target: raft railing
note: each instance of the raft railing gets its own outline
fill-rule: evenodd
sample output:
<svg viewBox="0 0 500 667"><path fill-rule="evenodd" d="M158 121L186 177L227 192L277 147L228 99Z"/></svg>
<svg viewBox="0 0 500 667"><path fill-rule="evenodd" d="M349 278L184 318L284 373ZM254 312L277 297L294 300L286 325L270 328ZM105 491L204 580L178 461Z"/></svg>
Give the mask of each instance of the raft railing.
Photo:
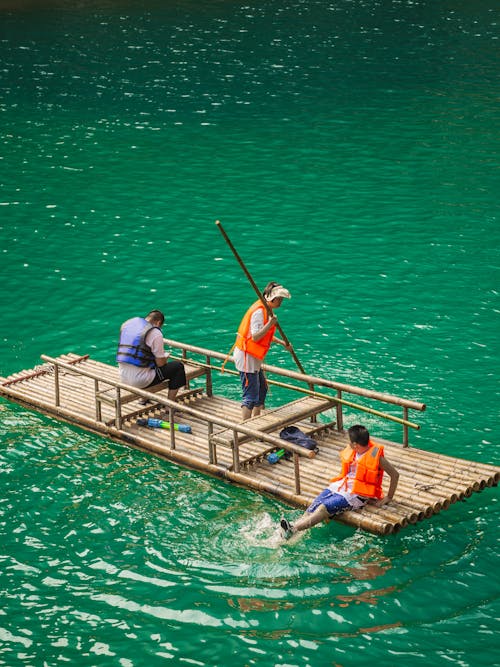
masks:
<svg viewBox="0 0 500 667"><path fill-rule="evenodd" d="M263 364L263 369L270 373L303 382L308 385L309 389L299 387L271 380L267 382L281 387L319 397L324 396L314 390L315 386L323 387L336 390L336 397L327 396L336 402L336 429L343 432L343 406L348 407L375 415L387 420L399 423L403 426L403 447L409 447L409 427L419 431L420 426L408 420L410 410L424 412L427 406L423 403L384 393L353 386L318 377L289 370L266 364ZM182 350L181 360L191 364L201 363L205 368L225 373L238 375L237 371L226 369L221 366L212 365L212 358L225 362L234 360L232 356L212 350L179 342L165 337L163 342L170 347ZM342 396L347 393L360 396L383 403L401 406L403 413L402 418L345 400ZM205 362L200 363L188 356L188 352L206 357Z"/></svg>
<svg viewBox="0 0 500 667"><path fill-rule="evenodd" d="M304 507L309 503L314 487L324 472L323 463L313 475L310 465L303 463L301 456L311 457L311 452L251 426L249 422L237 423L205 411L213 406L209 396L203 396L203 387L182 392L176 401L115 381L117 369L84 356L69 354L54 358L41 356L47 363L30 371L22 371L8 378L0 378L0 394L29 407L128 445L257 491L278 497L297 507ZM408 522L412 523L441 510L481 489L498 483L499 473L497 467L452 458L416 449L396 454L396 467L402 471L398 486L403 491L390 509L366 506L363 511L346 514L344 522L380 534L394 533ZM285 449L292 453L293 461L286 474L287 479L277 478L266 465L245 473L239 469L263 460L273 449ZM130 395L154 400L151 407L141 407L135 399L121 421L117 420L122 408L120 401L114 401L115 418L109 408L97 419L99 396L103 385L110 394L123 394L123 402L129 402ZM132 424L135 417L148 415L158 410L158 406L166 406L170 423L169 435L166 431L143 430ZM176 432L174 418L180 412L192 418L193 433ZM190 403L194 396L201 395L202 409L194 408ZM94 394L96 414L93 419L92 393ZM221 427L230 437L224 437L216 427ZM224 452L218 463L217 456L221 446ZM189 362L187 369L188 378L193 371ZM37 382L38 376L45 376L46 381ZM325 424L327 431L333 424Z"/></svg>
<svg viewBox="0 0 500 667"><path fill-rule="evenodd" d="M175 412L179 411L206 422L208 426L208 434L207 443L209 464L217 465L217 444L210 439L214 432L214 424L233 431L232 447L233 471L238 475L240 468L239 433L269 444L269 449L285 449L292 454L294 466L294 479L295 493L300 496L301 490L299 457L311 458L315 453L275 436L262 432L248 426L244 423L234 422L192 407L185 403L174 401L156 394L154 398L154 403L167 407L169 412L170 432L170 450L176 450ZM98 432L107 431L110 436L115 432L128 435L130 434L122 429L122 422L133 415L128 415L124 417L121 413L121 405L120 398L121 392L132 393L139 398L152 399L151 393L133 386L109 379L105 379L98 373L80 368L76 362L87 360L88 356L79 358L72 363L63 361L46 355L41 355L42 360L54 367L54 404L62 414L64 410L61 406L61 394L60 369L75 375L83 376L94 380L95 418L93 425ZM98 395L103 386L116 388L117 400L115 406L116 413L115 428L102 420L100 401ZM149 408L145 407L140 412L145 413ZM41 374L44 370L40 370L37 374Z"/></svg>

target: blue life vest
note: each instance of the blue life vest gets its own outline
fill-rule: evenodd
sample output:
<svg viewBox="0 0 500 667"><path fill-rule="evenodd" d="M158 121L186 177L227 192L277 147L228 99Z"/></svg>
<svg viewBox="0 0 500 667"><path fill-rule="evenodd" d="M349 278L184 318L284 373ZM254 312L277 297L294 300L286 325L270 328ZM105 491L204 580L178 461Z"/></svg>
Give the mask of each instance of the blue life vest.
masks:
<svg viewBox="0 0 500 667"><path fill-rule="evenodd" d="M117 362L125 362L136 366L143 367L155 368L155 358L150 348L145 341L146 335L153 329L159 327L154 327L145 318L135 317L125 322L122 326L120 333L120 337L116 359Z"/></svg>

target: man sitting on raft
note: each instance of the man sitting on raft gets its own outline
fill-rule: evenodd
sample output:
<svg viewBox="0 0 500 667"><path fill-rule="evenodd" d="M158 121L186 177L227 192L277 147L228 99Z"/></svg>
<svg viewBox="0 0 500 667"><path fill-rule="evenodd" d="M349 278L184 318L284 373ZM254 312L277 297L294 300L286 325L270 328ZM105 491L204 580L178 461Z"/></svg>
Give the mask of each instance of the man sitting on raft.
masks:
<svg viewBox="0 0 500 667"><path fill-rule="evenodd" d="M369 502L378 506L386 505L393 498L399 479L399 473L385 457L383 446L373 443L367 429L361 425L355 425L348 429L350 444L340 454L342 467L340 475L331 479L331 484L315 498L301 518L293 525L283 517L280 523L285 539L289 539L294 533L304 530L346 511L360 508ZM382 482L384 471L390 476L390 485L387 496L383 497Z"/></svg>
<svg viewBox="0 0 500 667"><path fill-rule="evenodd" d="M132 318L123 323L120 330L120 337L116 359L119 366L120 381L125 384L144 389L169 380L168 399L175 400L178 390L186 384L186 378L184 366L180 361L166 361L169 354L165 352L161 328L164 323L164 314L158 310L152 310L145 318L139 317Z"/></svg>

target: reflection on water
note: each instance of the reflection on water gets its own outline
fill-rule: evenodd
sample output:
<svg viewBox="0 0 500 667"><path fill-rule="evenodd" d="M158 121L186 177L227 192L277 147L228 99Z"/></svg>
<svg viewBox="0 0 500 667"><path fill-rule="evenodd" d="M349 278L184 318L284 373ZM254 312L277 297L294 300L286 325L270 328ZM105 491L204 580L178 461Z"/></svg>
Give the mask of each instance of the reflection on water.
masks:
<svg viewBox="0 0 500 667"><path fill-rule="evenodd" d="M446 526L436 517L387 540L333 522L302 534L294 543L283 541L277 524L282 508L272 501L122 447L5 404L0 434L5 444L1 457L7 503L2 506L1 523L4 535L0 584L9 594L10 605L37 614L37 639L29 644L36 654L40 637L47 636L54 648L64 644L68 657L76 649L70 638L84 626L96 630L105 624L107 640L82 644L83 655L121 656L121 642L135 643L143 633L131 637L129 619L141 619L143 631L156 623L167 623L182 633L172 642L157 628L159 643L154 655L162 655L168 644L171 655L184 655L189 646L190 627L203 627L207 637L237 635L266 654L267 642L276 641L313 652L334 638L348 643L366 635L385 637L393 630L411 631L415 624L454 617L456 594L467 595L471 604L487 610L489 594L481 592L481 575L487 559L494 568L494 553L484 547L484 519L472 508L470 526L458 512L449 511L449 521L459 521L460 532ZM200 663L209 665L218 660L210 650L202 649ZM16 642L15 633L2 632L8 646ZM435 584L446 588L436 601Z"/></svg>

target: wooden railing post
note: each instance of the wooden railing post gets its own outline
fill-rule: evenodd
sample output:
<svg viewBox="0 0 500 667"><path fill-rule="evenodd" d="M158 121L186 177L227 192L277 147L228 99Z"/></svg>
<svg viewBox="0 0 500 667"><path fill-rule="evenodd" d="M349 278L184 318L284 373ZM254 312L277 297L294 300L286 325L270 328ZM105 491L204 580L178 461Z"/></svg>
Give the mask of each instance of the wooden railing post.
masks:
<svg viewBox="0 0 500 667"><path fill-rule="evenodd" d="M170 446L171 450L175 450L176 445L175 440L175 425L174 427L175 422L174 420L175 412L174 408L170 407L169 406L169 410L170 432Z"/></svg>
<svg viewBox="0 0 500 667"><path fill-rule="evenodd" d="M293 454L294 471L295 487L295 493L300 496L301 491L300 476L299 457L297 453L295 451Z"/></svg>
<svg viewBox="0 0 500 667"><path fill-rule="evenodd" d="M187 355L187 351L184 347L182 350L182 360L187 363L188 359ZM190 387L190 382L188 379L185 386L187 391Z"/></svg>
<svg viewBox="0 0 500 667"><path fill-rule="evenodd" d="M343 431L343 418L342 403L338 402L336 406L336 412L337 430L339 431ZM337 390L337 397L342 400L342 392L341 390Z"/></svg>
<svg viewBox="0 0 500 667"><path fill-rule="evenodd" d="M236 473L239 473L240 469L239 460L239 440L238 431L235 429L233 429L233 468Z"/></svg>
<svg viewBox="0 0 500 667"><path fill-rule="evenodd" d="M116 392L115 413L115 417L116 429L121 430L122 423L121 402L121 391L120 387L116 387Z"/></svg>
<svg viewBox="0 0 500 667"><path fill-rule="evenodd" d="M213 389L211 369L211 358L208 354L206 357L207 370L206 368L206 392L207 396L211 397L213 394Z"/></svg>
<svg viewBox="0 0 500 667"><path fill-rule="evenodd" d="M216 444L212 441L213 429L213 422L209 420L208 425L208 443L209 463L212 464L217 465L217 457Z"/></svg>
<svg viewBox="0 0 500 667"><path fill-rule="evenodd" d="M403 426L403 447L408 447L409 445L409 434L408 427L405 423ZM403 409L403 419L408 422L408 408L404 406Z"/></svg>
<svg viewBox="0 0 500 667"><path fill-rule="evenodd" d="M102 416L101 403L99 399L98 401L99 384L99 380L98 379L94 379L94 393L95 405L96 417L96 421L102 421Z"/></svg>
<svg viewBox="0 0 500 667"><path fill-rule="evenodd" d="M55 399L55 404L58 408L60 405L60 393L59 372L59 368L57 364L55 362L54 367L54 377Z"/></svg>

